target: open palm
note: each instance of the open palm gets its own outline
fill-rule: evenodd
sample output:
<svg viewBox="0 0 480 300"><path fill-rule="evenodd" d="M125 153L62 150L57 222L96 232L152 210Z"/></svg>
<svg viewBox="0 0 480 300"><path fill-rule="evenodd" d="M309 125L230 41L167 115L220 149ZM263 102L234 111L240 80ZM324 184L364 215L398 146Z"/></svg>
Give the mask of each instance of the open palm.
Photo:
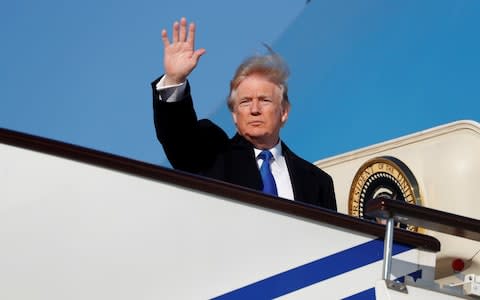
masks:
<svg viewBox="0 0 480 300"><path fill-rule="evenodd" d="M180 22L175 22L173 26L172 40L170 43L166 29L162 30L162 39L164 46L164 58L165 84L178 84L184 82L189 74L193 71L197 64L201 55L202 55L206 52L203 48L195 50L194 46L195 42L195 26L192 22L188 27L188 34L187 31L187 22L185 18L181 18Z"/></svg>

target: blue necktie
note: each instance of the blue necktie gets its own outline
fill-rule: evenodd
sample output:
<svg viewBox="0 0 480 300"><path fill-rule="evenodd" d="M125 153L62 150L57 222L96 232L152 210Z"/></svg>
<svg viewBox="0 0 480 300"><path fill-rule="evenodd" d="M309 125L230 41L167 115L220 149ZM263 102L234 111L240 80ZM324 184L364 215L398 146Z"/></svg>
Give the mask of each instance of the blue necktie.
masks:
<svg viewBox="0 0 480 300"><path fill-rule="evenodd" d="M263 160L263 162L260 169L260 173L262 178L263 184L263 192L275 196L277 196L277 189L274 178L271 171L270 165L270 161L273 157L273 156L270 151L266 150L263 150L257 157Z"/></svg>

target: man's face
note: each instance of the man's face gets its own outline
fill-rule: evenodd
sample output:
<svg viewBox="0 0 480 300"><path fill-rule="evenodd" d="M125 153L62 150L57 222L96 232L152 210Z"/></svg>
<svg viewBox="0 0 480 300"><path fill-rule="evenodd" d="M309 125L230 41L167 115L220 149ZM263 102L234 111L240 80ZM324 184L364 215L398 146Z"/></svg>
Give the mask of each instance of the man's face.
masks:
<svg viewBox="0 0 480 300"><path fill-rule="evenodd" d="M287 120L290 107L288 103L282 103L282 89L277 85L269 81L264 77L258 74L253 74L244 79L238 86L234 95L234 99L232 115L238 132L249 141L257 148L264 149L273 147L278 142L280 129Z"/></svg>

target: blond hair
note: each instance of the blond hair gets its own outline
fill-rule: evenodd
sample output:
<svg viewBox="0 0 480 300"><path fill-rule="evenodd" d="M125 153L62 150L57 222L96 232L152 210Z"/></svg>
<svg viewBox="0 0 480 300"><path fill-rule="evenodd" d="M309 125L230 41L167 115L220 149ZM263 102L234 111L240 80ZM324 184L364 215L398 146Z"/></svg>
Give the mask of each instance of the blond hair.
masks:
<svg viewBox="0 0 480 300"><path fill-rule="evenodd" d="M282 92L282 103L289 103L288 94L288 88L287 81L289 74L289 68L282 58L277 54L267 45L264 46L268 49L269 53L265 55L256 55L246 58L237 69L230 83L230 92L227 100L227 104L230 110L233 111L235 94L237 88L244 79L251 75L256 74L261 75L271 82L279 86Z"/></svg>

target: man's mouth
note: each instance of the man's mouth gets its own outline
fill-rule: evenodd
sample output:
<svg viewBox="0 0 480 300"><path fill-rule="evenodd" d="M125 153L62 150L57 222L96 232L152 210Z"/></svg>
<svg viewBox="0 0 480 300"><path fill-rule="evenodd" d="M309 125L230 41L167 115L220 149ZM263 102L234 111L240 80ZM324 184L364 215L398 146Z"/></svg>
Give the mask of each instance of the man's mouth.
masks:
<svg viewBox="0 0 480 300"><path fill-rule="evenodd" d="M254 126L259 126L263 124L263 122L261 121L251 121L250 120L249 125Z"/></svg>

